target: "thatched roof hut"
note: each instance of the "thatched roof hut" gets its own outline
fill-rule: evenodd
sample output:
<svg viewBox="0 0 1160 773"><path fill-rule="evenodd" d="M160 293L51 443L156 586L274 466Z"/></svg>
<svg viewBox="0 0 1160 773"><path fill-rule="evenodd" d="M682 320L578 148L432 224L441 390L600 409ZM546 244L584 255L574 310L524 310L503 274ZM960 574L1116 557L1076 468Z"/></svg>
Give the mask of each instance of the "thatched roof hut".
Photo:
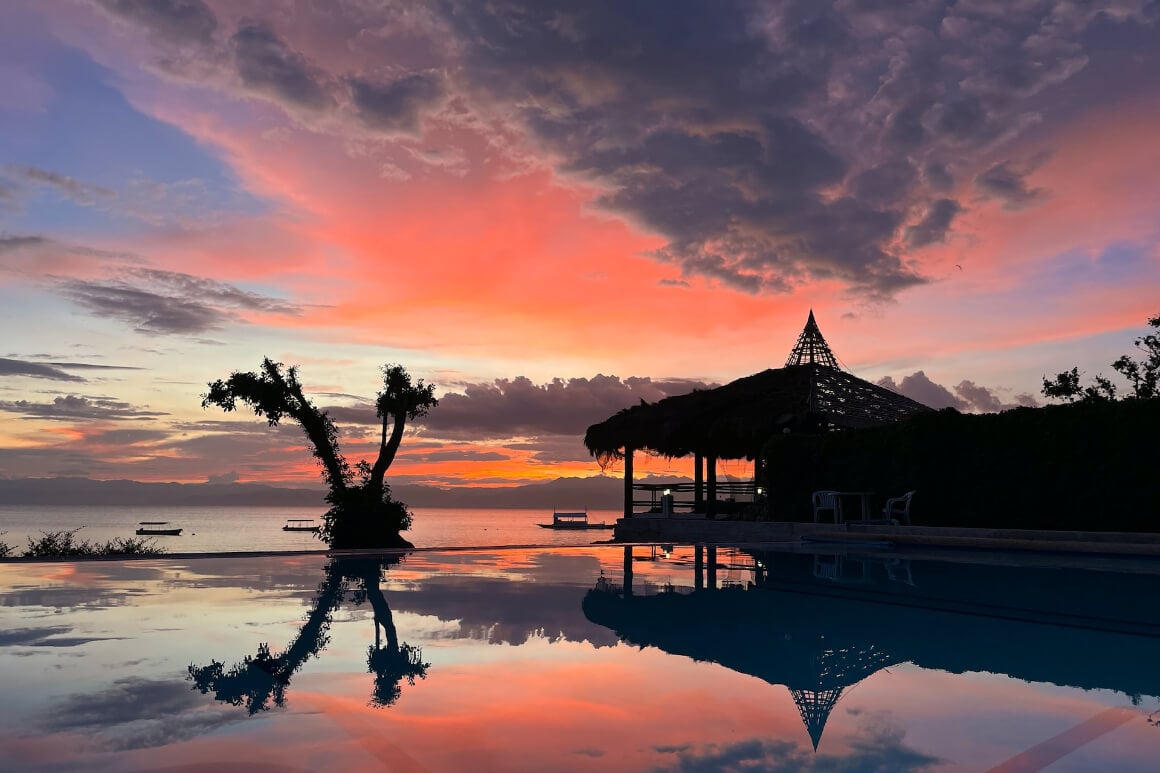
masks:
<svg viewBox="0 0 1160 773"><path fill-rule="evenodd" d="M861 428L894 422L930 408L892 391L859 378L839 368L818 327L811 310L806 326L792 351L785 367L766 370L713 389L701 390L627 408L588 429L584 441L590 452L603 462L622 456L625 447L669 457L681 457L694 454L721 459L754 459L771 436L777 433Z"/></svg>

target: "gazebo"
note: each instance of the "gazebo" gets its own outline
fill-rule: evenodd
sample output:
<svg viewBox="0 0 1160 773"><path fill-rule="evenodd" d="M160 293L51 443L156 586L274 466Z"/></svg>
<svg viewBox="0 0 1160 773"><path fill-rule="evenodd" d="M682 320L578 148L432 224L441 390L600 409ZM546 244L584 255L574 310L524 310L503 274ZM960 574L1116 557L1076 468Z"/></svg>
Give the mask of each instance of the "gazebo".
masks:
<svg viewBox="0 0 1160 773"><path fill-rule="evenodd" d="M584 444L604 468L615 459L624 459L624 517L633 517L634 489L651 489L656 487L633 484L633 454L638 451L671 458L694 456L693 511L713 515L717 509L716 461L743 459L755 461L755 479L761 464L761 449L772 436L785 433L807 433L864 428L895 422L930 408L890 390L864 380L842 369L822 334L811 310L804 328L783 367L765 370L713 389L698 390L627 408L588 428Z"/></svg>

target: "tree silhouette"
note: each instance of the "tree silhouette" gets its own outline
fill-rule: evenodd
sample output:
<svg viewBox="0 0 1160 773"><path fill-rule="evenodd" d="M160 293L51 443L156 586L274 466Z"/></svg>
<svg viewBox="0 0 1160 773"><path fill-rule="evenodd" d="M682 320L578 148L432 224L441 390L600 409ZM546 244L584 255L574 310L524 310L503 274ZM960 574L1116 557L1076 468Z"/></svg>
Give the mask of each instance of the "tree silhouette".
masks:
<svg viewBox="0 0 1160 773"><path fill-rule="evenodd" d="M1142 359L1137 360L1128 355L1122 355L1110 365L1128 381L1132 391L1125 399L1147 399L1160 398L1160 324L1160 315L1148 319L1148 325L1159 332L1143 335L1135 340L1134 345L1145 354ZM1042 378L1042 393L1045 397L1073 402L1077 400L1088 402L1111 401L1117 399L1117 386L1101 375L1094 378L1093 384L1086 387L1080 385L1080 373L1077 366L1056 375L1053 379Z"/></svg>
<svg viewBox="0 0 1160 773"><path fill-rule="evenodd" d="M260 372L233 372L228 379L211 382L202 398L203 409L215 405L228 412L236 411L239 400L276 427L287 416L298 423L309 441L329 489L326 499L331 505L318 536L335 548L370 547L412 547L401 535L411 525L411 514L404 504L392 498L384 476L399 448L407 421L423 416L439 402L434 396L434 386L419 379L415 382L402 365L383 366L383 387L376 397L376 413L382 424L379 452L373 465L364 460L356 466L359 481L341 452L338 441L339 431L325 411L321 411L305 396L295 365L283 370L283 364L264 358Z"/></svg>
<svg viewBox="0 0 1160 773"><path fill-rule="evenodd" d="M329 631L333 616L349 592L355 605L370 601L375 629L375 643L368 649L368 671L375 675L370 704L376 706L391 706L400 696L402 679L413 685L416 678L423 679L430 664L422 661L421 649L399 641L392 613L381 588L382 571L402 559L400 555L386 558L366 559L334 559L327 565L314 602L294 640L279 655L272 654L268 643L260 644L255 655L246 657L226 670L224 662L213 660L205 666L189 665L187 679L203 694L213 694L216 700L236 706L244 706L250 715L286 704L286 693L293 676L313 657L319 657L329 642Z"/></svg>

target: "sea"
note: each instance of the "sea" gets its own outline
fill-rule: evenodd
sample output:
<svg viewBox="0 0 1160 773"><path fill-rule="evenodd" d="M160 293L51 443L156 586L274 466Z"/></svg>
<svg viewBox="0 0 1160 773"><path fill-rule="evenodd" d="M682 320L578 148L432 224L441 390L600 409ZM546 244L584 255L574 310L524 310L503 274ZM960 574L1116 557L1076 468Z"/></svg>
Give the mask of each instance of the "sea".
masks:
<svg viewBox="0 0 1160 773"><path fill-rule="evenodd" d="M172 528L182 528L181 536L154 536L155 544L169 553L213 553L267 551L323 550L327 546L310 532L286 532L281 529L288 519L314 519L320 523L323 510L317 507L199 506L54 506L0 505L0 541L14 547L12 555L19 555L27 546L27 541L46 532L80 528L76 539L99 543L116 538L133 537L140 521L164 521ZM612 538L612 530L555 530L539 528L538 523L552 522L552 511L521 509L479 509L413 508L413 526L402 535L418 548L586 545ZM613 510L591 510L588 521L614 523L621 513Z"/></svg>

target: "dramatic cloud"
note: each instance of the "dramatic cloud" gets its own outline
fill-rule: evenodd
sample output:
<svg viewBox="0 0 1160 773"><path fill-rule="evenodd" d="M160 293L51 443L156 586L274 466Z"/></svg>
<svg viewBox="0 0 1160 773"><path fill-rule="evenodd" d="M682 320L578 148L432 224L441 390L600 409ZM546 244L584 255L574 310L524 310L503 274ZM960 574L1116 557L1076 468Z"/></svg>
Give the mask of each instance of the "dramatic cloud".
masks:
<svg viewBox="0 0 1160 773"><path fill-rule="evenodd" d="M334 107L334 102L322 84L324 73L309 64L303 55L290 49L271 27L259 22L247 22L242 24L232 38L235 61L241 82L253 92L264 95L288 107L313 111L322 111Z"/></svg>
<svg viewBox="0 0 1160 773"><path fill-rule="evenodd" d="M370 128L387 131L417 132L421 111L439 99L443 93L442 79L435 73L416 73L381 85L361 78L351 78L347 80L353 102L361 121Z"/></svg>
<svg viewBox="0 0 1160 773"><path fill-rule="evenodd" d="M881 386L888 388L935 409L951 407L961 411L984 412L996 412L1017 407L1033 407L1039 404L1031 394L1017 394L1012 402L1005 402L990 389L968 380L962 381L951 390L932 381L921 369L912 374L904 377L897 384L892 377L886 377L876 382Z"/></svg>
<svg viewBox="0 0 1160 773"><path fill-rule="evenodd" d="M1012 168L1009 162L1004 161L989 168L975 178L975 185L986 194L1002 201L1005 209L1012 210L1023 209L1045 197L1045 191L1037 188L1033 189L1027 186L1025 178L1029 172L1019 172Z"/></svg>
<svg viewBox="0 0 1160 773"><path fill-rule="evenodd" d="M95 0L98 5L113 15L148 29L167 40L178 43L209 44L218 25L215 15L202 0Z"/></svg>
<svg viewBox="0 0 1160 773"><path fill-rule="evenodd" d="M166 413L146 410L127 403L103 397L91 397L69 395L55 397L51 403L36 403L25 400L9 401L0 401L0 411L23 414L29 418L33 418L66 421L83 420L125 420L144 419L167 415Z"/></svg>
<svg viewBox="0 0 1160 773"><path fill-rule="evenodd" d="M1038 401L1031 395L1025 393L1016 395L1013 402L1004 402L990 389L976 384L969 380L964 380L954 387L956 393L973 409L980 412L996 412L1016 407L1034 407L1038 405Z"/></svg>
<svg viewBox="0 0 1160 773"><path fill-rule="evenodd" d="M22 376L53 380L77 382L84 382L84 378L68 373L55 364L38 363L6 358L0 358L0 377L7 376Z"/></svg>
<svg viewBox="0 0 1160 773"><path fill-rule="evenodd" d="M962 209L956 200L943 198L935 200L920 221L906 230L906 241L909 246L916 249L935 243L944 241L947 232L953 219Z"/></svg>
<svg viewBox="0 0 1160 773"><path fill-rule="evenodd" d="M684 277L705 277L744 292L788 292L815 280L837 280L864 300L881 301L925 280L906 252L942 241L962 205L953 194L956 176L1015 210L1048 195L1023 180L1034 162L994 154L1043 117L1027 107L1029 98L1073 78L1089 64L1089 26L1152 24L1154 14L1131 2L1092 8L1045 0L1006 9L975 3L872 4L839 2L752 4L742 2L593 5L579 0L490 4L453 0L408 20L392 7L336 7L320 37L340 46L358 46L369 64L364 73L329 72L317 63L325 49L301 29L302 15L290 9L272 19L244 18L228 41L234 82L301 117L348 116L376 131L417 135L421 116L446 98L454 101L458 122L525 167L531 155L512 141L512 126L540 150L539 159L598 188L598 204L667 239L653 257L676 265ZM97 0L108 12L173 43L200 42L207 66L221 68L216 16L202 0ZM386 179L409 180L412 173L385 157L376 164ZM405 40L406 55L366 41ZM418 161L432 148L407 148ZM326 130L344 131L341 119Z"/></svg>
<svg viewBox="0 0 1160 773"><path fill-rule="evenodd" d="M515 2L501 5L458 3L450 20L464 46L468 77L476 88L512 111L535 138L560 160L561 170L589 179L605 190L599 203L670 239L656 257L677 263L685 274L711 277L742 291L787 291L812 279L838 279L868 298L885 298L924 279L902 260L901 244L917 247L941 240L961 205L947 196L966 149L978 154L1010 139L1035 120L1022 101L1085 68L1083 32L1102 12L1046 2L1009 9L980 4L917 4L787 3L774 5L671 3L661 5ZM981 189L1021 207L1041 194L1025 187L1007 165L997 164L975 179ZM1116 20L1147 22L1147 14L1127 6L1115 9ZM913 158L925 158L923 176L913 170Z"/></svg>
<svg viewBox="0 0 1160 773"><path fill-rule="evenodd" d="M900 383L896 383L891 377L887 376L877 382L880 385L904 395L932 408L939 409L951 407L961 410L967 409L965 401L957 397L946 388L930 380L923 371L919 370L912 374L904 377Z"/></svg>
<svg viewBox="0 0 1160 773"><path fill-rule="evenodd" d="M284 315L300 314L298 307L281 300L240 289L222 282L181 273L146 269L130 269L125 272L126 280L101 281L71 280L59 282L58 287L64 295L98 316L116 319L131 325L139 332L150 334L192 334L210 331L238 318L237 310Z"/></svg>
<svg viewBox="0 0 1160 773"><path fill-rule="evenodd" d="M710 385L699 382L681 381L655 381L648 378L627 378L622 380L614 376L598 375L592 378L558 379L539 385L527 378L499 379L492 383L464 385L462 392L442 395L438 408L421 420L429 433L443 437L466 438L501 438L522 435L569 435L574 438L583 434L588 426L642 400L652 402L669 395L683 393Z"/></svg>

